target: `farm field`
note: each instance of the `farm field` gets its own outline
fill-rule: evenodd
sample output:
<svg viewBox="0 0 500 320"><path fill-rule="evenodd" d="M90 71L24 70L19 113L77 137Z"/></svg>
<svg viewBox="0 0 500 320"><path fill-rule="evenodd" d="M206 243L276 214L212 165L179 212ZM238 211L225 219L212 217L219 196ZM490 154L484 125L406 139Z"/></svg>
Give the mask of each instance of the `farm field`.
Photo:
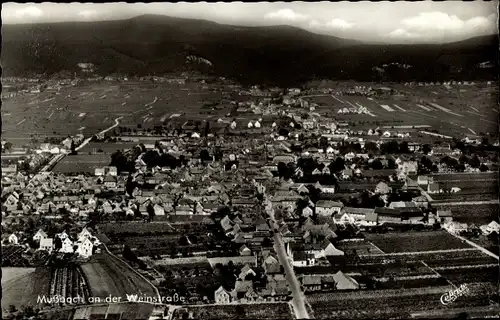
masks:
<svg viewBox="0 0 500 320"><path fill-rule="evenodd" d="M444 250L470 248L469 245L456 238L444 231L431 231L429 232L415 232L378 234L366 233L366 239L372 242L376 246L386 253L423 252L427 251Z"/></svg>
<svg viewBox="0 0 500 320"><path fill-rule="evenodd" d="M449 290L451 286L439 286L441 287L411 289L407 288L400 290L381 290L346 293L323 293L306 296L313 309L316 319L330 319L334 318L351 319L371 318L376 319L399 318L409 318L411 312L431 310L444 309L440 301L441 295ZM459 299L454 302L454 307L468 307L490 305L487 297L477 296Z"/></svg>
<svg viewBox="0 0 500 320"><path fill-rule="evenodd" d="M379 125L387 125L391 126L402 125L416 126L423 125L430 125L432 130L436 130L441 134L453 136L477 135L483 132L488 132L496 133L497 114L492 108L495 104L494 99L485 93L494 92L495 88L486 88L481 85L467 87L464 92L456 88L449 90L442 86L430 88L422 87L400 87L406 94L399 97L395 96L388 98L370 98L359 96L313 95L304 99L331 108L335 114L340 108L366 107L370 114L337 114L338 120L343 121L357 122L355 128L366 129ZM486 92L480 92L482 88Z"/></svg>
<svg viewBox="0 0 500 320"><path fill-rule="evenodd" d="M56 173L90 173L94 174L96 168L108 166L111 161L111 158L109 154L95 154L91 155L85 154L78 154L76 155L68 155L64 157L61 161L56 164L52 171Z"/></svg>
<svg viewBox="0 0 500 320"><path fill-rule="evenodd" d="M156 292L153 286L147 282L123 262L107 253L100 253L92 255L90 262L83 264L82 268L90 290L90 295L94 297L105 297L110 295L126 299L126 294L135 294L144 295L152 297L156 297Z"/></svg>
<svg viewBox="0 0 500 320"><path fill-rule="evenodd" d="M453 214L453 220L463 223L473 223L479 226L483 224L487 224L493 221L499 221L500 204L487 204L455 205L450 206L435 204L433 203L433 206L439 210L451 210Z"/></svg>
<svg viewBox="0 0 500 320"><path fill-rule="evenodd" d="M187 307L183 313L187 312L188 314L192 312L194 319L218 319L222 320L237 319L293 319L295 318L288 303L262 303L258 304L251 304L229 305L213 306ZM173 319L176 320L183 319L180 311L178 309L174 312Z"/></svg>
<svg viewBox="0 0 500 320"><path fill-rule="evenodd" d="M165 83L157 84L142 82L111 83L106 82L99 83L82 83L73 87L64 87L58 92L45 91L40 93L26 94L3 100L2 111L3 128L2 134L6 140L12 137L28 137L32 134L39 137L54 136L64 136L81 132L85 135L94 134L113 124L116 117L123 116L120 126L131 126L136 127L138 123L146 127L160 122L179 110L184 113L199 117L200 109L205 101L220 100L222 97L221 93L202 89L199 84L187 84L182 86ZM221 110L221 115L228 111Z"/></svg>
<svg viewBox="0 0 500 320"><path fill-rule="evenodd" d="M89 296L89 292L87 284L83 275L83 272L79 266L72 265L62 268L54 268L52 271L50 290L50 296L58 296L77 297L81 297L83 301L79 301L76 303L87 303Z"/></svg>
<svg viewBox="0 0 500 320"><path fill-rule="evenodd" d="M35 306L37 303L37 297L40 296L49 294L50 281L51 277L51 272L50 268L18 268L2 267L2 277L1 281L2 289L2 315L5 309L10 305L14 305L18 309L22 306L28 305Z"/></svg>

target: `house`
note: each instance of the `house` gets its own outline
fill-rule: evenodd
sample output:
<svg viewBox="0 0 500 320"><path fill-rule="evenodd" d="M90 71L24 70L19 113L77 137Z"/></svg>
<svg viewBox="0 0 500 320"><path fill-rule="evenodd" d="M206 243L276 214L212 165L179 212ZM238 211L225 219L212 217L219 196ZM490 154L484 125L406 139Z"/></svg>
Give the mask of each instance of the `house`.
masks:
<svg viewBox="0 0 500 320"><path fill-rule="evenodd" d="M442 223L448 223L453 221L453 215L451 211L452 210L437 210L437 217L439 222Z"/></svg>
<svg viewBox="0 0 500 320"><path fill-rule="evenodd" d="M378 223L382 224L387 222L388 223L397 223L401 222L401 215L399 210L395 209L388 208L382 207L379 207L375 208L374 213L376 213L378 217Z"/></svg>
<svg viewBox="0 0 500 320"><path fill-rule="evenodd" d="M337 273L333 275L333 279L335 282L337 291L338 290L358 290L360 287L356 280L340 271L337 272Z"/></svg>
<svg viewBox="0 0 500 320"><path fill-rule="evenodd" d="M235 284L235 288L230 293L232 302L233 301L239 301L240 299L244 299L248 291L253 290L253 282L249 280L237 280Z"/></svg>
<svg viewBox="0 0 500 320"><path fill-rule="evenodd" d="M242 268L240 273L238 277L239 279L244 280L245 280L248 275L256 276L256 274L254 270L247 264Z"/></svg>
<svg viewBox="0 0 500 320"><path fill-rule="evenodd" d="M348 207L344 207L342 211L346 213L352 217L356 221L361 221L365 219L367 215L375 213L373 208L360 208Z"/></svg>
<svg viewBox="0 0 500 320"><path fill-rule="evenodd" d="M155 216L163 216L165 215L165 211L163 207L158 204L155 204L153 207Z"/></svg>
<svg viewBox="0 0 500 320"><path fill-rule="evenodd" d="M412 198L412 202L415 203L416 206L422 208L427 208L429 204L428 199L423 195L422 195Z"/></svg>
<svg viewBox="0 0 500 320"><path fill-rule="evenodd" d="M76 251L81 257L86 258L90 257L92 255L93 251L94 244L92 242L89 238L85 238L83 241L78 244L78 247Z"/></svg>
<svg viewBox="0 0 500 320"><path fill-rule="evenodd" d="M343 203L339 202L332 201L326 200L319 200L316 204L316 212L318 215L327 216L331 216L335 214L340 212L340 211L343 207Z"/></svg>
<svg viewBox="0 0 500 320"><path fill-rule="evenodd" d="M344 256L344 252L334 247L334 246L329 240L325 240L321 245L322 254L321 256L327 257L340 256Z"/></svg>
<svg viewBox="0 0 500 320"><path fill-rule="evenodd" d="M425 175L423 176L421 175L417 177L417 181L418 185L422 185L426 186L431 182L433 182L433 178Z"/></svg>
<svg viewBox="0 0 500 320"><path fill-rule="evenodd" d="M465 223L452 222L454 221L446 223L441 227L451 233L456 234L467 231L468 229L468 225Z"/></svg>
<svg viewBox="0 0 500 320"><path fill-rule="evenodd" d="M252 255L252 253L250 249L245 245L242 245L239 250L240 255L244 256L248 256Z"/></svg>
<svg viewBox="0 0 500 320"><path fill-rule="evenodd" d="M344 225L345 224L353 224L355 223L355 219L345 212L339 212L333 216L333 219L335 223Z"/></svg>
<svg viewBox="0 0 500 320"><path fill-rule="evenodd" d="M231 296L229 292L225 290L221 285L215 292L214 297L215 295L215 303L218 304L229 304L231 301Z"/></svg>
<svg viewBox="0 0 500 320"><path fill-rule="evenodd" d="M482 232L484 235L488 235L496 231L497 235L500 231L500 225L497 221L493 221L486 225L482 225L480 228Z"/></svg>
<svg viewBox="0 0 500 320"><path fill-rule="evenodd" d="M270 255L269 255L264 259L263 263L262 267L263 267L266 273L266 274L270 274L281 273L281 266L279 262L274 256Z"/></svg>
<svg viewBox="0 0 500 320"><path fill-rule="evenodd" d="M312 216L313 214L313 209L310 207L309 206L305 207L302 211L302 216L306 218Z"/></svg>
<svg viewBox="0 0 500 320"><path fill-rule="evenodd" d="M59 251L59 252L64 253L72 253L74 252L73 243L69 238L70 237L66 237L63 241L61 238L62 242L61 247Z"/></svg>
<svg viewBox="0 0 500 320"><path fill-rule="evenodd" d="M314 254L307 253L302 251L297 251L299 252L293 252L293 256L292 263L294 267L314 266L316 262L314 255Z"/></svg>
<svg viewBox="0 0 500 320"><path fill-rule="evenodd" d="M17 245L19 242L19 237L14 233L12 234L8 237L8 243L10 244Z"/></svg>
<svg viewBox="0 0 500 320"><path fill-rule="evenodd" d="M78 237L78 241L81 242L82 242L87 238L91 238L92 236L92 235L88 230L87 228L83 228L83 230L79 233Z"/></svg>
<svg viewBox="0 0 500 320"><path fill-rule="evenodd" d="M41 229L40 228L34 236L33 235L33 240L39 242L43 239L47 238L48 237L46 233Z"/></svg>
<svg viewBox="0 0 500 320"><path fill-rule="evenodd" d="M54 246L53 239L51 238L42 238L40 241L40 243L39 250L43 250L48 252L51 253L53 249L53 244Z"/></svg>

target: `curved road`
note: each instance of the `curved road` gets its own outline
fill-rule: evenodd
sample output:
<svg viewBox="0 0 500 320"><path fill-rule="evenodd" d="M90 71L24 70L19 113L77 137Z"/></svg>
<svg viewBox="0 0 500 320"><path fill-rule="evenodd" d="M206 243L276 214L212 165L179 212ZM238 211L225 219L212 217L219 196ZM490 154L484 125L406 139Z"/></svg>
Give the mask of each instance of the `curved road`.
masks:
<svg viewBox="0 0 500 320"><path fill-rule="evenodd" d="M66 156L66 154L59 154L52 158L49 162L49 163L44 166L40 171L41 172L51 171L49 169L54 167L54 166ZM113 129L119 125L119 120L124 117L122 117L122 116L115 119L115 124L105 129L98 133L99 134L103 134ZM79 146L74 149L78 151L84 147L91 141L92 137L88 137L90 138L85 139Z"/></svg>
<svg viewBox="0 0 500 320"><path fill-rule="evenodd" d="M113 129L119 125L119 120L123 118L123 116L120 116L114 120L115 122L115 124L103 130L96 135L104 134L109 131ZM90 137L86 139L74 150L78 151L87 145L92 139L92 137Z"/></svg>
<svg viewBox="0 0 500 320"><path fill-rule="evenodd" d="M274 241L275 249L278 255L279 260L281 265L284 267L287 281L291 289L293 298L292 301L293 308L297 319L310 319L309 315L306 308L305 301L305 297L301 289L301 286L295 274L287 255L285 251L285 246L282 239L280 232L274 232ZM278 225L274 217L274 211L272 208L271 202L268 200L266 195L264 195L264 203L266 206L266 211L270 218L271 222L271 228L274 230L278 230Z"/></svg>

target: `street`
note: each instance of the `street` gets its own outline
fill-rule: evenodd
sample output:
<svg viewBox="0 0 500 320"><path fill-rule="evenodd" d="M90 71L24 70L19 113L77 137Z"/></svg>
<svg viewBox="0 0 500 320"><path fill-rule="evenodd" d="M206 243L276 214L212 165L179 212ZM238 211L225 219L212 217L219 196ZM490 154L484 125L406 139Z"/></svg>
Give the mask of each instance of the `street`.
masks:
<svg viewBox="0 0 500 320"><path fill-rule="evenodd" d="M301 289L301 286L295 274L292 266L285 251L285 246L282 239L280 232L274 232L274 243L275 249L277 253L280 264L284 267L286 278L292 292L292 296L293 298L292 303L295 313L297 319L308 319L310 318L306 308L305 301L305 297ZM272 230L278 230L278 225L274 217L274 211L270 203L265 195L264 202L266 205L266 211L270 218L271 226Z"/></svg>

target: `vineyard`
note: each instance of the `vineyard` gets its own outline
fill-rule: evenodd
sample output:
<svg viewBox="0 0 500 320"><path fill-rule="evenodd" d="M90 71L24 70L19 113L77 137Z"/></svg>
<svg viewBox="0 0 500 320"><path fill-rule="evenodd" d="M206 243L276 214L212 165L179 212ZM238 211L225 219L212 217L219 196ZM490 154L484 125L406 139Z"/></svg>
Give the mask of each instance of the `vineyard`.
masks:
<svg viewBox="0 0 500 320"><path fill-rule="evenodd" d="M50 296L59 296L71 298L75 298L77 297L83 301L87 301L90 295L90 291L84 276L83 272L79 266L72 265L62 268L55 268L52 270L50 286Z"/></svg>

